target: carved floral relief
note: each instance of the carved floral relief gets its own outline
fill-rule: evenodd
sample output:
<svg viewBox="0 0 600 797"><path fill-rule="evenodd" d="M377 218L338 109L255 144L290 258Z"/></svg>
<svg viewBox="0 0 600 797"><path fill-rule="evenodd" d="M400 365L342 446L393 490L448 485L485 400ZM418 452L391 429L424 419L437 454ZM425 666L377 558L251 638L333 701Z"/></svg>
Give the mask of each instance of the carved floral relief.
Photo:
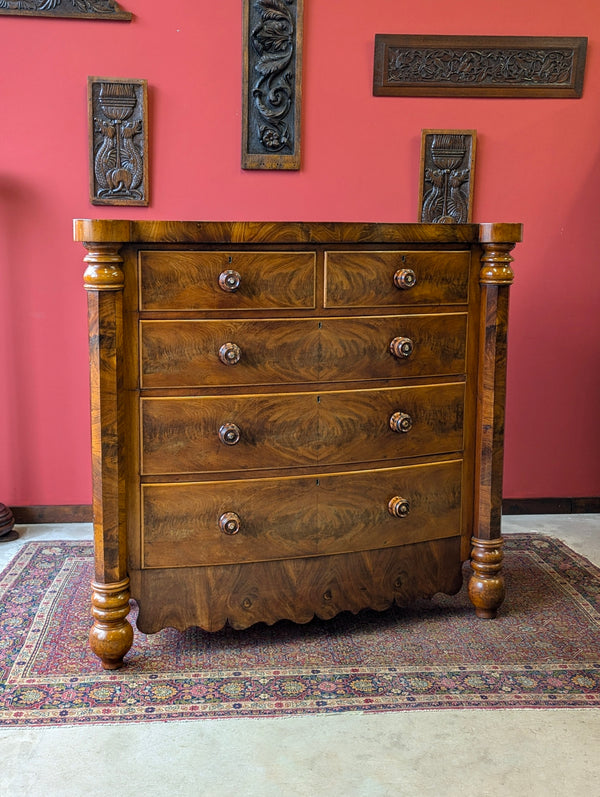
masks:
<svg viewBox="0 0 600 797"><path fill-rule="evenodd" d="M293 169L300 167L300 102L302 23L303 0L244 0L244 74L243 143L242 168L262 168Z"/></svg>
<svg viewBox="0 0 600 797"><path fill-rule="evenodd" d="M380 96L432 96L553 97L576 98L582 96L587 43L587 37L433 36L377 34L375 38L373 93Z"/></svg>
<svg viewBox="0 0 600 797"><path fill-rule="evenodd" d="M132 20L132 14L123 10L115 0L0 0L0 14L7 15L57 17L128 21Z"/></svg>

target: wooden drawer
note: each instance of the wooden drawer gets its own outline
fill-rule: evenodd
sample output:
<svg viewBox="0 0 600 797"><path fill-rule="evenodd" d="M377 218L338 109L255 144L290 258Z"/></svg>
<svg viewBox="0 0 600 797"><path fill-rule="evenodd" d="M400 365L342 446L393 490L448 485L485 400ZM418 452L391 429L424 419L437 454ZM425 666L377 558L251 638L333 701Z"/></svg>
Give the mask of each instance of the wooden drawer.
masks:
<svg viewBox="0 0 600 797"><path fill-rule="evenodd" d="M385 307L403 305L463 304L467 302L470 258L470 251L337 251L326 253L325 292L325 306L333 308L354 307Z"/></svg>
<svg viewBox="0 0 600 797"><path fill-rule="evenodd" d="M145 251L140 253L140 309L145 310L216 310L231 311L247 309L277 309L286 308L309 309L315 307L315 269L316 257L314 252L255 252L221 251L188 252L182 251Z"/></svg>
<svg viewBox="0 0 600 797"><path fill-rule="evenodd" d="M460 535L460 512L461 460L426 465L310 477L156 485L142 485L144 567L182 567L264 561L292 557L326 555L354 551L371 550ZM387 506L397 496L409 502L409 513L404 517L393 516ZM239 531L226 533L220 528L220 517L233 512L239 519Z"/></svg>
<svg viewBox="0 0 600 797"><path fill-rule="evenodd" d="M149 398L141 400L142 455L142 473L147 474L175 474L347 464L462 451L464 382L440 385L370 390L204 397Z"/></svg>
<svg viewBox="0 0 600 797"><path fill-rule="evenodd" d="M464 374L467 313L448 314L311 319L216 321L141 321L141 385L145 388L212 386L235 386L313 382L336 382L390 379L421 376ZM407 357L391 354L390 343L404 339L411 341L412 353ZM234 364L223 364L218 353L233 345L239 349L239 361Z"/></svg>

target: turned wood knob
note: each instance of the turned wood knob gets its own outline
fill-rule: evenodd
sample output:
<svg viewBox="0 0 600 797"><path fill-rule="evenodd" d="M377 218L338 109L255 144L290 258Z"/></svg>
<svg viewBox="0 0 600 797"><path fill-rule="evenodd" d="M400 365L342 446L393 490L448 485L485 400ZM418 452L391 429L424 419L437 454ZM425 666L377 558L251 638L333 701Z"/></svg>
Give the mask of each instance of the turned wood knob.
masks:
<svg viewBox="0 0 600 797"><path fill-rule="evenodd" d="M226 292L233 292L237 291L241 283L241 275L236 270L224 270L219 277L219 285L222 290Z"/></svg>
<svg viewBox="0 0 600 797"><path fill-rule="evenodd" d="M241 519L235 512L226 512L221 515L219 519L219 526L222 532L229 535L237 534L240 530L241 526Z"/></svg>
<svg viewBox="0 0 600 797"><path fill-rule="evenodd" d="M220 347L218 354L220 361L227 365L235 365L241 360L241 348L236 344L231 342L227 342Z"/></svg>
<svg viewBox="0 0 600 797"><path fill-rule="evenodd" d="M403 268L396 271L394 275L394 283L397 288L403 290L407 290L413 288L417 282L417 278L415 272L411 269L407 268Z"/></svg>
<svg viewBox="0 0 600 797"><path fill-rule="evenodd" d="M405 412L397 411L390 416L389 423L390 427L394 432L403 433L407 433L412 428L413 422L411 416Z"/></svg>
<svg viewBox="0 0 600 797"><path fill-rule="evenodd" d="M392 516L400 518L406 517L409 513L410 509L410 504L408 500L396 495L388 502L388 510Z"/></svg>
<svg viewBox="0 0 600 797"><path fill-rule="evenodd" d="M396 337L389 343L389 350L396 358L401 359L407 358L411 356L414 349L414 345L411 339L404 337Z"/></svg>
<svg viewBox="0 0 600 797"><path fill-rule="evenodd" d="M240 429L235 423L225 423L219 427L219 437L222 443L226 445L234 445L238 443L240 439Z"/></svg>

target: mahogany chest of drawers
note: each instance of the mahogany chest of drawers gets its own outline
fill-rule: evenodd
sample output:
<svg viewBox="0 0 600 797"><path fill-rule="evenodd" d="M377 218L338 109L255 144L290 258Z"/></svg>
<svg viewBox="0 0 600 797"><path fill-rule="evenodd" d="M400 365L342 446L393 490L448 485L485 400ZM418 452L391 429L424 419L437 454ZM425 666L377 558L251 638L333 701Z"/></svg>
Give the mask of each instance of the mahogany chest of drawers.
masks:
<svg viewBox="0 0 600 797"><path fill-rule="evenodd" d="M218 629L228 622L239 630L259 621L327 619L344 610L378 609L461 588L463 562L470 557L473 570L469 590L478 615L493 618L503 598L500 522L508 291L513 278L510 252L522 235L519 224L449 225L333 223L216 223L75 220L75 238L87 247L84 283L88 292L94 477L95 579L93 585L91 646L106 668L120 667L133 639L127 618L130 595L139 603L138 628L149 634L164 627Z"/></svg>

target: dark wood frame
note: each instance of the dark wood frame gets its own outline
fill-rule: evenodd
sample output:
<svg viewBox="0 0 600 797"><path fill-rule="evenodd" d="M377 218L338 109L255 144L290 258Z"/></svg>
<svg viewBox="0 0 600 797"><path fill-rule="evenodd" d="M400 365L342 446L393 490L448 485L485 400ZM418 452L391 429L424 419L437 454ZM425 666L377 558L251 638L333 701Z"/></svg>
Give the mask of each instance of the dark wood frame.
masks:
<svg viewBox="0 0 600 797"><path fill-rule="evenodd" d="M260 67L260 58L253 43L253 39L258 29L257 18L261 13L265 0L243 0L243 79L242 102L242 151L241 164L243 169L288 170L299 170L301 161L301 120L302 84L303 15L304 0L290 0L286 3L275 0L281 7L282 25L289 24L293 29L293 54L290 61L281 69L273 70L269 75L269 81L279 78L283 79L283 74L291 74L292 82L285 80L287 87L290 91L291 105L289 111L282 116L282 125L286 120L293 119L289 133L292 140L282 149L275 149L271 152L257 141L257 137L252 131L254 127L264 122L264 117L259 113L255 99L257 84L252 78L254 73L262 74ZM276 144L278 134L273 125L271 137ZM276 108L272 106L268 109L273 112ZM269 39L267 32L264 39ZM258 82L265 79L263 75Z"/></svg>
<svg viewBox="0 0 600 797"><path fill-rule="evenodd" d="M78 10L72 6L69 0L59 0L59 4L54 8L43 10L34 9L30 10L17 8L0 8L0 15L7 15L37 17L66 18L71 18L113 21L132 21L133 15L129 12L123 10L115 0L105 0L107 7L107 11L95 10L93 6L89 6L88 10ZM42 7L44 0L29 0ZM17 2L17 0L8 0L8 2Z"/></svg>
<svg viewBox="0 0 600 797"><path fill-rule="evenodd" d="M434 223L432 219L424 218L424 201L427 196L426 186L430 182L427 178L426 174L429 167L437 165L432 152L432 140L436 136L461 136L469 139L469 145L460 163L447 170L449 177L458 173L467 171L468 175L463 181L467 188L467 198L466 218L454 220L460 223L470 223L472 219L476 149L477 130L464 130L422 129L420 168L418 221L423 223L427 222Z"/></svg>
<svg viewBox="0 0 600 797"><path fill-rule="evenodd" d="M149 176L148 155L149 149L148 96L147 81L143 79L130 79L90 76L88 80L88 116L89 180L90 202L95 205L149 206ZM138 193L140 197L121 195L117 193L108 193L104 196L99 196L100 188L95 167L95 162L101 146L96 127L96 121L101 118L111 121L102 108L97 95L96 86L103 84L116 84L131 87L136 100L135 105L129 118L141 123L142 129L140 133L135 136L141 156L142 166L142 175ZM117 124L122 124L123 120Z"/></svg>
<svg viewBox="0 0 600 797"><path fill-rule="evenodd" d="M436 36L377 34L375 40L373 94L377 96L454 96L556 98L578 98L582 96L587 43L587 37L546 37L474 36ZM478 79L477 60L489 53L496 61L508 51L519 56L510 61L511 77L507 80L487 72L484 80ZM551 79L541 82L531 70L536 70L545 56L554 55L551 67L557 67L557 55L561 52L573 64L567 74L555 72ZM426 69L426 76L411 79L408 73L405 80L392 75L388 67L392 50L403 50L413 72ZM453 72L451 66L460 59L460 69ZM443 73L448 64L451 71Z"/></svg>

